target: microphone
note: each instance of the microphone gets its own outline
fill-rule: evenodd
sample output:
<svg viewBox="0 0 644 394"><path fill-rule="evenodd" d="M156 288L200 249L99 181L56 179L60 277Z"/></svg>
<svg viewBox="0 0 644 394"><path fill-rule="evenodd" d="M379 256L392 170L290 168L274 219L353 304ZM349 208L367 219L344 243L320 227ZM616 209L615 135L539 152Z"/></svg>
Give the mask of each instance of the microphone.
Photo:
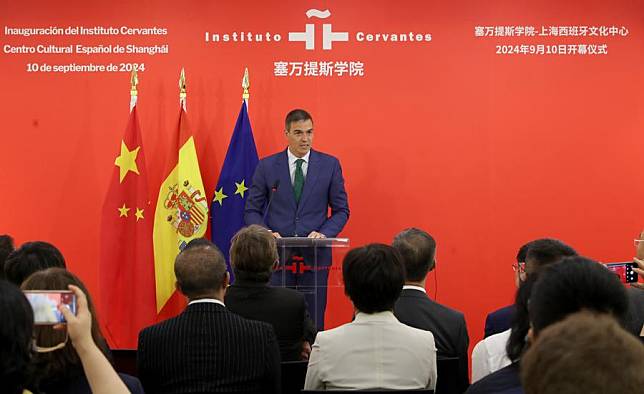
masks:
<svg viewBox="0 0 644 394"><path fill-rule="evenodd" d="M271 188L271 190L268 203L265 209L263 216L263 221L265 225L266 223L266 218L270 208L271 203L275 193L279 187L280 181L279 179L276 179L273 184Z"/></svg>

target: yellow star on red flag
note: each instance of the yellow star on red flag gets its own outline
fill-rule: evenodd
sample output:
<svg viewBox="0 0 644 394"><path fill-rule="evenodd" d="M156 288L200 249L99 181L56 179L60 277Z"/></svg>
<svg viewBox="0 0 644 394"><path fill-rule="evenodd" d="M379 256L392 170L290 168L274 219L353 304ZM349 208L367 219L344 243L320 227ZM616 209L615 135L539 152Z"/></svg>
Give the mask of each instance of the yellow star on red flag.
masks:
<svg viewBox="0 0 644 394"><path fill-rule="evenodd" d="M139 219L144 219L143 213L144 209L139 209L137 206L135 214L136 220L138 223Z"/></svg>
<svg viewBox="0 0 644 394"><path fill-rule="evenodd" d="M118 217L128 217L128 213L130 209L131 208L127 208L125 202L122 207L118 208L117 208L120 213L120 216Z"/></svg>
<svg viewBox="0 0 644 394"><path fill-rule="evenodd" d="M136 147L135 149L130 151L124 141L122 139L121 147L121 151L119 156L115 160L115 165L119 167L120 171L119 178L121 184L129 171L135 172L138 176L139 172L136 162L137 156L141 146Z"/></svg>

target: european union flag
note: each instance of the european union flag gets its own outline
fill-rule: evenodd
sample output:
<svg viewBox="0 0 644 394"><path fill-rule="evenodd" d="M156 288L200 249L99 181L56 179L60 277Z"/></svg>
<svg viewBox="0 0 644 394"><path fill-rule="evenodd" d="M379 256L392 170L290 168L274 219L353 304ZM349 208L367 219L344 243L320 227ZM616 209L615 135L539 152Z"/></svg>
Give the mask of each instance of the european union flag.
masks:
<svg viewBox="0 0 644 394"><path fill-rule="evenodd" d="M232 280L232 270L230 266L229 255L230 242L235 233L244 226L244 208L251 184L253 175L259 160L248 115L246 102L244 101L240 110L214 194L214 198L211 204L211 220L212 240L220 249L225 257Z"/></svg>

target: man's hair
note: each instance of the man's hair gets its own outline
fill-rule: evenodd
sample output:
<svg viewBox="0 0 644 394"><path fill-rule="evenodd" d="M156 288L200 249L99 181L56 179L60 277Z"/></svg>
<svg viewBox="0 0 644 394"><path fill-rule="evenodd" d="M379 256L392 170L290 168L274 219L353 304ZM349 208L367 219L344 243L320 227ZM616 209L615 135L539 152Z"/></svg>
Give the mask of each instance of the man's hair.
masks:
<svg viewBox="0 0 644 394"><path fill-rule="evenodd" d="M400 254L405 267L406 275L406 280L418 282L423 280L429 271L433 270L435 265L435 260L436 242L432 236L425 231L415 228L408 228L396 235L393 241L392 245Z"/></svg>
<svg viewBox="0 0 644 394"><path fill-rule="evenodd" d="M587 310L611 314L623 325L625 321L629 306L627 294L623 286L617 276L602 265L592 260L577 256L566 258L560 262L550 265L542 270L534 286L530 300L529 311L530 319L534 333L538 334L541 330L550 325L562 320L567 316L582 310Z"/></svg>
<svg viewBox="0 0 644 394"><path fill-rule="evenodd" d="M534 241L531 241L521 246L517 253L516 258L517 263L525 262L526 261L527 253L530 247Z"/></svg>
<svg viewBox="0 0 644 394"><path fill-rule="evenodd" d="M28 385L33 374L32 351L33 311L24 294L13 284L4 280L0 280L0 315L2 319L0 323L0 382L2 382L3 393L14 394L20 394Z"/></svg>
<svg viewBox="0 0 644 394"><path fill-rule="evenodd" d="M345 292L359 311L366 313L373 313L392 310L395 303L401 293L405 278L405 271L399 253L390 246L382 244L370 244L349 251L343 261L343 275Z"/></svg>
<svg viewBox="0 0 644 394"><path fill-rule="evenodd" d="M184 250L192 248L201 246L202 247L213 247L215 246L211 241L206 238L194 238L188 242L182 250Z"/></svg>
<svg viewBox="0 0 644 394"><path fill-rule="evenodd" d="M313 120L310 114L306 111L302 109L294 109L288 113L285 119L285 128L288 132L290 129L291 123L300 121Z"/></svg>
<svg viewBox="0 0 644 394"><path fill-rule="evenodd" d="M543 239L538 239L530 242L528 248L525 261L530 263L526 265L526 271L527 275L540 271L546 266L554 263L566 257L573 256L577 256L577 252L573 248L559 240L555 239L545 238Z"/></svg>
<svg viewBox="0 0 644 394"><path fill-rule="evenodd" d="M4 265L8 255L14 251L14 245L13 240L11 236L4 234L6 235L0 235L0 279L5 279L4 269Z"/></svg>
<svg viewBox="0 0 644 394"><path fill-rule="evenodd" d="M222 287L227 272L224 257L218 248L214 245L210 246L197 246L185 249L176 257L175 261L174 270L178 285L182 293L189 298L196 298L211 295Z"/></svg>
<svg viewBox="0 0 644 394"><path fill-rule="evenodd" d="M101 331L97 313L90 293L84 284L77 276L63 268L51 268L44 270L38 271L29 276L22 284L21 289L26 290L68 290L68 285L74 285L80 288L85 294L87 299L88 309L91 315L91 334L94 342L107 358L111 360L111 354L107 343ZM40 370L39 375L41 383L45 387L63 380L72 379L83 373L81 361L71 342L67 341L66 345L61 349L51 352L36 354L35 363ZM49 347L65 342L67 334L64 330L55 330L48 325L34 327L34 336L38 345L42 347Z"/></svg>
<svg viewBox="0 0 644 394"><path fill-rule="evenodd" d="M235 275L237 279L244 279L259 282L268 282L271 276L273 270L273 266L278 259L277 248L275 238L266 228L258 225L251 225L238 231L231 240L230 255L231 264Z"/></svg>
<svg viewBox="0 0 644 394"><path fill-rule="evenodd" d="M7 279L16 285L20 286L25 279L35 272L53 267L66 268L65 261L60 251L53 245L42 241L26 242L9 255L5 263L5 274Z"/></svg>
<svg viewBox="0 0 644 394"><path fill-rule="evenodd" d="M564 320L545 329L526 353L521 362L521 381L526 394L571 394L582 393L593 394L607 393L632 394L641 393L644 386L644 347L637 339L620 327L614 319L606 314L598 315L587 312L581 312L569 316Z"/></svg>

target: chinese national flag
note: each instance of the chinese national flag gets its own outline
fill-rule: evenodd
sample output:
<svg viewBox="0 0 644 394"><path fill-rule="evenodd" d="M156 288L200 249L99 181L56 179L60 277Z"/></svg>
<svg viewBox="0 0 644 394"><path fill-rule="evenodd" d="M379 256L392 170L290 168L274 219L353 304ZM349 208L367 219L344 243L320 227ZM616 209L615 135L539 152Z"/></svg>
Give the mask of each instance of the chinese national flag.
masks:
<svg viewBox="0 0 644 394"><path fill-rule="evenodd" d="M121 349L135 349L137 345L138 332L143 328L154 323L157 315L156 310L152 232L154 213L149 200L145 160L136 107L133 105L124 137L119 144L112 178L103 207L101 228L99 276L101 307L101 320L104 324L106 336L111 347Z"/></svg>

